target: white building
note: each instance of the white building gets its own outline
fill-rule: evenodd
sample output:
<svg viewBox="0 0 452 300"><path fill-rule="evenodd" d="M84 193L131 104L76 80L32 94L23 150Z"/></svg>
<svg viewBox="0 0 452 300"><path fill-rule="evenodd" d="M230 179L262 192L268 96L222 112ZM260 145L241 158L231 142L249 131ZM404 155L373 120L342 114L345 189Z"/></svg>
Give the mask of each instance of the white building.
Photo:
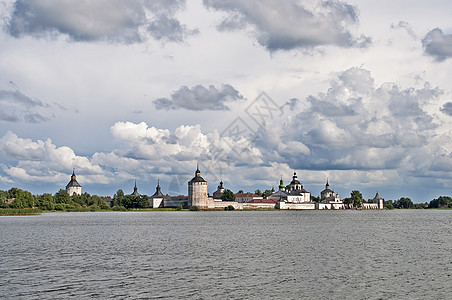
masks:
<svg viewBox="0 0 452 300"><path fill-rule="evenodd" d="M71 196L75 194L77 195L81 195L81 191L82 189L81 185L77 182L75 173L75 169L73 169L73 174L72 174L70 182L66 185L66 189L67 193Z"/></svg>
<svg viewBox="0 0 452 300"><path fill-rule="evenodd" d="M158 184L156 188L156 192L150 197L148 198L149 202L149 207L154 208L164 207L164 203L163 201L165 197L161 191L161 189L159 185L159 181L158 179Z"/></svg>
<svg viewBox="0 0 452 300"><path fill-rule="evenodd" d="M285 202L294 203L304 203L311 202L310 192L306 191L301 183L298 179L295 171L293 177L293 178L290 184L285 187L285 190L287 194L287 197Z"/></svg>
<svg viewBox="0 0 452 300"><path fill-rule="evenodd" d="M379 196L378 190L375 196L370 203L368 201L367 203L365 202L362 203L362 208L365 209L384 209L384 199Z"/></svg>
<svg viewBox="0 0 452 300"><path fill-rule="evenodd" d="M311 197L310 192L306 191L301 183L297 177L296 172L294 172L291 183L284 187L283 179L280 180L279 190L268 197L270 199L279 199L276 204L274 208L283 209L316 209L316 204L311 201Z"/></svg>
<svg viewBox="0 0 452 300"><path fill-rule="evenodd" d="M318 209L345 209L345 204L341 200L338 194L335 193L330 187L328 180L327 181L325 187L325 188L320 194L321 198L321 202L319 203L318 204Z"/></svg>

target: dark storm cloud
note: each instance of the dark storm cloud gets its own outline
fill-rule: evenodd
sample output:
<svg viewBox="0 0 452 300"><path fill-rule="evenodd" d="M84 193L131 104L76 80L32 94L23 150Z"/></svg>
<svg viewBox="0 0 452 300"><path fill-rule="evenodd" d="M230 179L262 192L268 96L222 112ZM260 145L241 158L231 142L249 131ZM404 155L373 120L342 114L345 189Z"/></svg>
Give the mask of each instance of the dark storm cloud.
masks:
<svg viewBox="0 0 452 300"><path fill-rule="evenodd" d="M441 111L446 114L450 116L452 116L452 102L448 102L444 104L442 108L440 108Z"/></svg>
<svg viewBox="0 0 452 300"><path fill-rule="evenodd" d="M224 104L244 98L237 90L228 84L224 84L219 88L214 87L216 86L211 85L207 88L201 85L198 85L191 88L183 86L172 94L170 99L166 98L160 98L155 100L154 103L155 107L160 110L164 109L167 110L183 109L200 111L201 110L228 110L230 109Z"/></svg>
<svg viewBox="0 0 452 300"><path fill-rule="evenodd" d="M357 8L344 2L329 0L319 2L315 8L307 8L298 1L280 1L266 0L262 1L216 0L203 0L205 7L229 13L218 26L218 30L236 30L251 26L256 32L258 42L270 51L287 50L298 48L309 48L321 45L335 45L343 47L366 47L371 43L370 38L365 36L355 37L347 27L359 24Z"/></svg>
<svg viewBox="0 0 452 300"><path fill-rule="evenodd" d="M179 42L183 40L185 36L197 32L189 30L174 17L175 12L183 8L186 0L165 1L161 0L148 1L138 0L125 1L121 0L105 0L89 1L67 0L62 1L58 0L28 1L18 0L14 3L13 12L6 30L14 37L31 36L36 38L54 36L61 34L67 35L73 41L105 41L127 43L141 42L150 36L158 40Z"/></svg>
<svg viewBox="0 0 452 300"><path fill-rule="evenodd" d="M17 90L12 91L8 90L0 90L0 102L15 102L30 107L37 107L35 106L47 107L48 105L37 99L33 99L25 95L19 91Z"/></svg>
<svg viewBox="0 0 452 300"><path fill-rule="evenodd" d="M24 120L29 123L41 123L50 120L50 119L37 113L29 113L31 114L27 114L24 116Z"/></svg>
<svg viewBox="0 0 452 300"><path fill-rule="evenodd" d="M3 111L0 111L0 120L10 122L17 122L19 121L19 117L14 115L9 114Z"/></svg>
<svg viewBox="0 0 452 300"><path fill-rule="evenodd" d="M448 58L452 58L452 34L444 34L440 28L436 28L427 33L427 34L422 41L425 53L433 57L438 61L442 61Z"/></svg>
<svg viewBox="0 0 452 300"><path fill-rule="evenodd" d="M47 104L38 99L32 98L24 94L18 90L0 90L0 102L1 106L0 115L0 120L10 122L17 122L24 121L30 123L38 123L45 122L51 118L47 117L39 112L43 110L47 111L52 108Z"/></svg>

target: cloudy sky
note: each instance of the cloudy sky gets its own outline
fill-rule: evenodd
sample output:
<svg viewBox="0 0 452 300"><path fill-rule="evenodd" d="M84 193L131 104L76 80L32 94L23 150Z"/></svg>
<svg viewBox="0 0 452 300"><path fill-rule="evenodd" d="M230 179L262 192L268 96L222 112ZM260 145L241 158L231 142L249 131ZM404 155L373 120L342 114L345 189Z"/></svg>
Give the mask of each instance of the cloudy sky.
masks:
<svg viewBox="0 0 452 300"><path fill-rule="evenodd" d="M198 162L212 194L221 178L231 190L265 190L278 185L281 175L287 184L295 170L307 190L318 196L328 178L332 187L344 198L354 189L360 190L366 198L372 198L378 190L385 199L409 197L415 202L425 202L442 195L452 195L452 25L450 18L452 3L446 0L380 1L350 0L303 1L175 0L108 0L86 1L70 0L4 1L0 2L0 189L19 187L35 193L53 193L66 186L74 167L79 182L87 193L112 196L119 188L131 194L135 178L141 194L153 194L158 178L164 193L184 194Z"/></svg>

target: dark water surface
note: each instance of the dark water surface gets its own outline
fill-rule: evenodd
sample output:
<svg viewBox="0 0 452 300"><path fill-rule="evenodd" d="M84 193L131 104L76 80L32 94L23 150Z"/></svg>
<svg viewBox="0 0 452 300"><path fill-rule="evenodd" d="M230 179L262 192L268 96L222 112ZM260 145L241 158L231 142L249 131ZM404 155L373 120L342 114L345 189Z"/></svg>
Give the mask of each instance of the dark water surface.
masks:
<svg viewBox="0 0 452 300"><path fill-rule="evenodd" d="M53 213L34 216L0 217L0 299L84 299L88 298L143 299L155 298L178 299L425 299L452 299L452 210L396 210L392 211L294 211L172 212Z"/></svg>

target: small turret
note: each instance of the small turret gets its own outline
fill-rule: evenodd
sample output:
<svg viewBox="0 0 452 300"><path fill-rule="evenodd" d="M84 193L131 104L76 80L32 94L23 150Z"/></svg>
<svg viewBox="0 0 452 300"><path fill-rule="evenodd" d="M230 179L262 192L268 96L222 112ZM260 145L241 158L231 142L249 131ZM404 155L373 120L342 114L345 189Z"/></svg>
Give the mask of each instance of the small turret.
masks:
<svg viewBox="0 0 452 300"><path fill-rule="evenodd" d="M280 183L278 188L280 189L278 190L284 190L285 188L285 186L283 182L282 175L281 176Z"/></svg>
<svg viewBox="0 0 452 300"><path fill-rule="evenodd" d="M197 164L197 168L195 172L195 177L200 177L201 175L201 173L199 169L199 164Z"/></svg>
<svg viewBox="0 0 452 300"><path fill-rule="evenodd" d="M151 196L151 198L164 198L164 196L162 192L161 193L161 188L159 184L159 180L158 179L158 184L156 188L156 193L155 191L154 195Z"/></svg>

